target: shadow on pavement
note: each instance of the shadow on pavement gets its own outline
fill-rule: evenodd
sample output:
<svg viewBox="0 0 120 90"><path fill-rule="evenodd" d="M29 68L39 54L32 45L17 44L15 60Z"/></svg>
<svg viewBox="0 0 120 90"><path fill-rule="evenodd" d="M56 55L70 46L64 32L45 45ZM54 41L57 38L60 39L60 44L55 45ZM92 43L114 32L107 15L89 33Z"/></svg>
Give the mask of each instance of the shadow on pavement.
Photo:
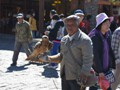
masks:
<svg viewBox="0 0 120 90"><path fill-rule="evenodd" d="M45 67L44 68L44 73L43 71L42 75L49 78L55 77L53 78L58 78L59 77L58 74L57 70Z"/></svg>
<svg viewBox="0 0 120 90"><path fill-rule="evenodd" d="M34 64L38 66L44 65L48 63L42 62L44 63L34 62L29 62L29 64Z"/></svg>
<svg viewBox="0 0 120 90"><path fill-rule="evenodd" d="M8 67L6 73L8 72L19 71L29 69L26 67L24 67L31 64L26 64L22 66L12 66Z"/></svg>
<svg viewBox="0 0 120 90"><path fill-rule="evenodd" d="M0 44L0 50L13 50L14 49L14 45L15 37L14 35L4 34L0 34L0 42L1 46Z"/></svg>

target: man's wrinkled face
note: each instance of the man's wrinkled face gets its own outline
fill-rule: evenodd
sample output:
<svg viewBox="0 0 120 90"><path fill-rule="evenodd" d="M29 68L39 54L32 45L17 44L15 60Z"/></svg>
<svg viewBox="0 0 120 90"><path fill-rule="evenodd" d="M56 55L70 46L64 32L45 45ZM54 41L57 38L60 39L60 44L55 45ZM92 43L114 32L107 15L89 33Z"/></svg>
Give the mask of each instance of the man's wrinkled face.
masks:
<svg viewBox="0 0 120 90"><path fill-rule="evenodd" d="M65 26L67 31L69 35L71 35L75 34L78 30L78 26L76 22L72 20L68 20L67 22L66 20Z"/></svg>

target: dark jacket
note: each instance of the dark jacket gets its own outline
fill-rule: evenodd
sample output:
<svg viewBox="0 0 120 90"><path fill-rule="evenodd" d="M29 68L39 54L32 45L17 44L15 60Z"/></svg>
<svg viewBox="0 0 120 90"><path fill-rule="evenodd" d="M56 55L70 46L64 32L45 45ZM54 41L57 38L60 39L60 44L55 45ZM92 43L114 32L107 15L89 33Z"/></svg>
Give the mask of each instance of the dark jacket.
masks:
<svg viewBox="0 0 120 90"><path fill-rule="evenodd" d="M93 31L90 32L89 36L91 37L93 44L93 52L94 56L93 63L93 68L97 73L108 72L104 70L103 65L103 44L102 39L99 33L98 33L93 30ZM111 46L111 38L109 33L107 40L109 47L109 65L108 70L111 69L115 69L115 59Z"/></svg>
<svg viewBox="0 0 120 90"><path fill-rule="evenodd" d="M60 27L64 27L64 25L63 21L60 21L56 22L56 23L53 29L50 30L49 37L50 41L55 40L56 40L57 34L58 31Z"/></svg>

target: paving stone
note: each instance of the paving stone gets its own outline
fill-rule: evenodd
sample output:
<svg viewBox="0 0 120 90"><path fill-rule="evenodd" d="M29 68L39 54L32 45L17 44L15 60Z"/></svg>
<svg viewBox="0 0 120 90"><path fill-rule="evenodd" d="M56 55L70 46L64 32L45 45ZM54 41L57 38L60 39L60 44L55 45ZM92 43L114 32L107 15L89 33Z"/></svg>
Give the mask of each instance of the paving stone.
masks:
<svg viewBox="0 0 120 90"><path fill-rule="evenodd" d="M19 55L17 67L10 67L11 62L12 64L12 59L14 44L14 36L12 35L6 35L0 34L0 90L61 90L61 80L59 75L60 73L59 67L57 70L49 69L45 68L45 66L49 64L45 63L47 64L31 63L30 63L27 61L25 61L26 55L21 49L21 51ZM40 39L35 39L34 42L39 40Z"/></svg>

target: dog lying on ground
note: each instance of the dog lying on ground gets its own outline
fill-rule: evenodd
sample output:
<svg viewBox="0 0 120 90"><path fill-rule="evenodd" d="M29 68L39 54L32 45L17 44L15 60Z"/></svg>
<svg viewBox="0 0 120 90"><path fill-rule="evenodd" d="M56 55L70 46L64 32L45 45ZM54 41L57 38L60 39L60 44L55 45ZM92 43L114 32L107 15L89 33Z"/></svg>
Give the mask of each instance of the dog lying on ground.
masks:
<svg viewBox="0 0 120 90"><path fill-rule="evenodd" d="M53 44L54 43L50 42L48 36L44 35L43 34L42 39L41 41L37 42L31 55L26 58L26 60L28 60L34 62L44 62L42 60L38 59L38 56L44 54L44 53L52 48Z"/></svg>

